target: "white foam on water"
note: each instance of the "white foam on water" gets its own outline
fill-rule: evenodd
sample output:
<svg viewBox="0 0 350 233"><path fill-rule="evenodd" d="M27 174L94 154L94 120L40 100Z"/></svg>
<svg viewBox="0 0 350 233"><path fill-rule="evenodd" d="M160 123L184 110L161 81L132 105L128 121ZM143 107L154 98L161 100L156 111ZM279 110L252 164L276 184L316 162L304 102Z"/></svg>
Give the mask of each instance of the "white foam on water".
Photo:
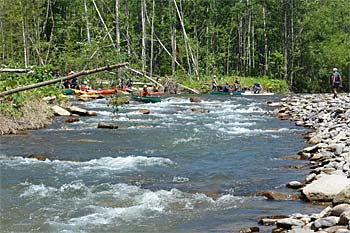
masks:
<svg viewBox="0 0 350 233"><path fill-rule="evenodd" d="M183 138L177 139L175 138L173 142L173 145L182 144L184 144L190 142L196 141L200 141L200 138L194 138L190 137L188 138Z"/></svg>
<svg viewBox="0 0 350 233"><path fill-rule="evenodd" d="M134 196L128 196L134 200L127 206L119 207L92 206L88 206L89 210L92 210L92 213L68 220L67 225L81 226L94 225L103 225L112 223L116 225L124 223L133 223L161 215L172 214L177 211L190 211L201 212L211 210L237 208L237 204L245 202L243 198L230 195L225 195L216 200L209 197L202 193L191 194L182 192L176 189L173 189L169 191L165 190L154 191L138 189L137 193L133 193Z"/></svg>
<svg viewBox="0 0 350 233"><path fill-rule="evenodd" d="M32 159L17 157L11 160L1 160L2 164L5 161L8 166L15 167L20 167L24 165L27 166L31 164L35 165L40 164L44 164L48 166L52 167L65 173L79 175L80 173L93 172L97 170L106 171L114 171L123 172L128 171L139 170L146 167L159 166L169 166L174 164L170 159L166 158L156 157L134 156L128 156L126 157L118 157L114 158L110 157L104 157L83 162L67 161L54 160L52 161L49 160L41 161L34 159Z"/></svg>
<svg viewBox="0 0 350 233"><path fill-rule="evenodd" d="M46 197L51 195L56 191L58 191L54 188L50 187L46 187L46 186L42 184L38 185L34 185L30 184L28 188L28 189L24 190L26 191L19 196L22 197L31 197L33 196L37 198L40 197ZM28 183L23 184L26 185L28 185Z"/></svg>
<svg viewBox="0 0 350 233"><path fill-rule="evenodd" d="M186 177L176 176L174 176L172 181L175 183L185 183L189 182L190 179Z"/></svg>

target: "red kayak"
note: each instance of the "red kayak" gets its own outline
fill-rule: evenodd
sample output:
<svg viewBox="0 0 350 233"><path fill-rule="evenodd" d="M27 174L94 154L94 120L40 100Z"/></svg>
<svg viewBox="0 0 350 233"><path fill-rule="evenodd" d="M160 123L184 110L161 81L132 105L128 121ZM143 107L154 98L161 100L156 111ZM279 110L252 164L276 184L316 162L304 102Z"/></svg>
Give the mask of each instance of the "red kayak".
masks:
<svg viewBox="0 0 350 233"><path fill-rule="evenodd" d="M118 90L114 89L104 89L100 90L95 90L95 93L98 94L112 94L116 92Z"/></svg>
<svg viewBox="0 0 350 233"><path fill-rule="evenodd" d="M162 95L165 93L163 91L160 91L156 92L150 92L150 95Z"/></svg>

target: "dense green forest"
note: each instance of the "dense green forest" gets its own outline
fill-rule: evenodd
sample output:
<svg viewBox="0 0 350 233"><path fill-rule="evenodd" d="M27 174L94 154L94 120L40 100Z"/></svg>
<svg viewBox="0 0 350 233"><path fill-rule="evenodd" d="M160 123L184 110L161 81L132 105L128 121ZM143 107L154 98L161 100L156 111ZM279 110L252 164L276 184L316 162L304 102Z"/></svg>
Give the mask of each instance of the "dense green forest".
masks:
<svg viewBox="0 0 350 233"><path fill-rule="evenodd" d="M343 75L344 81L348 83L350 72L350 0L78 0L0 0L0 65L4 68L24 68L34 66L52 67L52 70L66 74L70 69L83 70L120 62L128 62L134 68L150 75L170 76L189 81L208 80L214 74L221 76L260 77L264 76L285 80L295 92L319 92L328 89L328 79L333 67L337 67Z"/></svg>

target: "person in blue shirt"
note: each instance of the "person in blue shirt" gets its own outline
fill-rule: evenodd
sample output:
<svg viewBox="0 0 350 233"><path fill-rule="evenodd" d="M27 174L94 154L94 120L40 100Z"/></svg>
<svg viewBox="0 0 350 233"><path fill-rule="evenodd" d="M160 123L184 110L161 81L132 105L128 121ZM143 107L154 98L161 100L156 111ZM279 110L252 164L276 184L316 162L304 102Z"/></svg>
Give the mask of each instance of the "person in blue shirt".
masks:
<svg viewBox="0 0 350 233"><path fill-rule="evenodd" d="M338 89L342 87L342 78L339 72L338 72L337 68L333 68L333 73L331 77L331 85L333 89L333 98L337 98L338 97L337 95Z"/></svg>
<svg viewBox="0 0 350 233"><path fill-rule="evenodd" d="M222 91L226 92L229 92L229 84L227 80L224 86L224 90Z"/></svg>

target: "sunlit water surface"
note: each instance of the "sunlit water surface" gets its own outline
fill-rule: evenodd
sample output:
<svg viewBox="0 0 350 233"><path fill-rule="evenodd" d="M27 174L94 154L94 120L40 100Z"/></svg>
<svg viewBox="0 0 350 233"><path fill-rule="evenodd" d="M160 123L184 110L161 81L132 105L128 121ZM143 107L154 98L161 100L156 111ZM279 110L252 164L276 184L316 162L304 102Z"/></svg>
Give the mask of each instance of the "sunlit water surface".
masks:
<svg viewBox="0 0 350 233"><path fill-rule="evenodd" d="M315 207L299 201L268 201L258 194L265 191L293 192L285 188L285 184L292 180L302 180L309 170L299 170L287 169L288 165L304 164L304 161L282 160L282 156L296 154L304 145L303 136L304 130L287 121L282 121L267 113L272 110L265 105L269 98L255 98L212 96L200 96L204 101L197 103L191 103L188 96L169 96L163 98L162 103L149 104L131 103L122 107L114 115L107 99L75 104L97 112L98 117L80 117L80 122L64 123L65 117L57 118L50 128L30 132L26 135L0 137L0 226L1 232L231 232L247 226L256 226L259 217L269 215L314 212ZM51 160L43 161L14 157L14 155L38 154L46 154ZM97 124L102 121L120 125L118 130L97 129ZM192 112L192 108L207 109L209 113ZM147 115L140 113L139 109L148 109L152 112Z"/></svg>

